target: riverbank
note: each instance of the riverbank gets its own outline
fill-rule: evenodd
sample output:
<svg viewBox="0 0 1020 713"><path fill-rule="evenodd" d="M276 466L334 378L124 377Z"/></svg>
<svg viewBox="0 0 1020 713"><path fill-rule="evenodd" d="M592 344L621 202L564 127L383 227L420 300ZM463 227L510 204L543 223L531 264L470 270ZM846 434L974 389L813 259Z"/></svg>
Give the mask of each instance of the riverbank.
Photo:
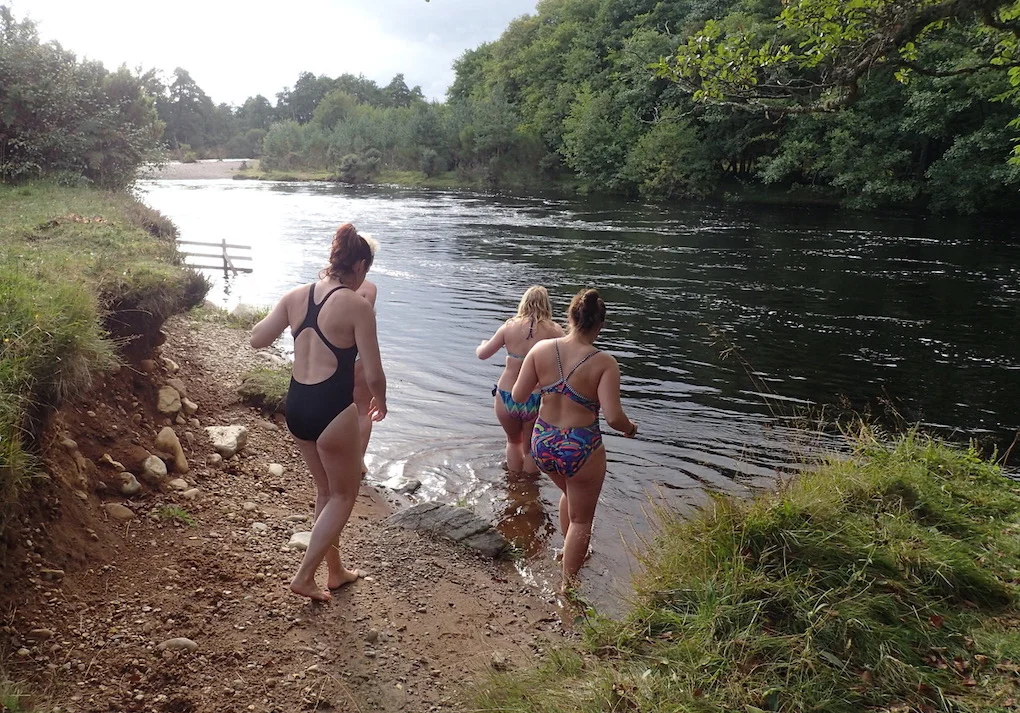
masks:
<svg viewBox="0 0 1020 713"><path fill-rule="evenodd" d="M632 611L618 622L594 618L584 632L585 645L557 649L536 669L496 676L478 691L476 709L553 713L600 711L820 711L1007 711L1020 707L1020 588L1020 486L972 451L944 445L913 433L887 444L864 431L849 458L826 462L775 492L746 502L722 498L687 520L662 512L660 534L642 553L645 567Z"/></svg>
<svg viewBox="0 0 1020 713"><path fill-rule="evenodd" d="M368 574L322 607L291 595L286 585L302 554L288 545L294 532L309 529L313 486L280 422L243 404L237 390L243 373L273 360L248 348L247 332L198 315L162 320L186 303L155 301L188 272L173 266L173 241L127 229L127 197L33 186L3 191L5 270L0 375L44 373L45 379L3 383L4 404L26 408L4 423L20 440L18 461L5 452L1 468L10 518L2 534L0 589L0 702L12 711L187 711L336 709L420 712L458 708L464 682L489 668L521 666L561 635L558 612L540 593L525 587L510 562L486 560L454 545L384 526L390 505L379 491L364 487L344 539L344 560ZM206 426L244 426L248 443L226 460L207 437ZM143 330L115 345L102 333L144 309ZM107 322L99 322L97 305L106 307ZM34 414L32 433L20 428Z"/></svg>

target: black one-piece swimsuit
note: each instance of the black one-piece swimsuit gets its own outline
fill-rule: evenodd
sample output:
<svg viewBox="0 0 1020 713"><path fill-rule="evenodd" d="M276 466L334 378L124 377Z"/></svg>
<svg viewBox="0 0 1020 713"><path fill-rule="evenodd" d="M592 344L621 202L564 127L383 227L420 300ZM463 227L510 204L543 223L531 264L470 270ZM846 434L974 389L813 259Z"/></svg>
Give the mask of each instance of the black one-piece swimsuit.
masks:
<svg viewBox="0 0 1020 713"><path fill-rule="evenodd" d="M331 344L322 332L317 323L319 312L331 295L346 286L336 287L328 292L320 303L316 304L314 300L315 283L310 286L307 315L292 336L296 339L304 329L311 328L328 348L332 351L337 361L337 368L330 377L323 381L312 384L305 384L297 381L292 377L286 400L286 422L289 429L296 438L315 442L332 420L353 402L354 380L354 365L357 354L357 345L342 350Z"/></svg>

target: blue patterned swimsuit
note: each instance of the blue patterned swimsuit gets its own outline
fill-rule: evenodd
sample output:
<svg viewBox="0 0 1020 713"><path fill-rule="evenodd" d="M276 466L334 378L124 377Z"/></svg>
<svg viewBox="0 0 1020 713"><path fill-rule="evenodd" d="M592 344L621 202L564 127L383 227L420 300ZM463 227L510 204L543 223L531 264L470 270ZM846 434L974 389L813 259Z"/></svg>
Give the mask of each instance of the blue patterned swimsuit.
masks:
<svg viewBox="0 0 1020 713"><path fill-rule="evenodd" d="M541 418L537 418L532 437L532 455L541 471L569 478L576 474L596 451L602 447L602 436L598 420L599 402L585 398L572 389L568 381L575 371L600 351L596 349L587 355L564 376L557 340L556 345L557 366L560 377L556 382L541 389L540 394L554 393L566 396L591 411L595 418L590 426L562 428L549 424Z"/></svg>
<svg viewBox="0 0 1020 713"><path fill-rule="evenodd" d="M531 421L536 419L540 408L541 398L540 393L533 393L525 403L516 402L512 397L511 391L500 389L494 384L492 391L493 396L499 395L509 416L523 422ZM512 353L507 349L507 357L523 361L526 355L520 355ZM529 328L527 340L533 339L534 318Z"/></svg>

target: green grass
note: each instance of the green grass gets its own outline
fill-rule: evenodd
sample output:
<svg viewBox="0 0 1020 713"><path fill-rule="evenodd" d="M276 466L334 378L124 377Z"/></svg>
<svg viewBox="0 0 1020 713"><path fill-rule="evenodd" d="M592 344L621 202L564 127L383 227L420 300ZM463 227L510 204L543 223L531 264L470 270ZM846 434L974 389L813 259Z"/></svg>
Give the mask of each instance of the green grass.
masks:
<svg viewBox="0 0 1020 713"><path fill-rule="evenodd" d="M254 307L250 313L245 315L237 315L211 303L207 302L190 310L189 317L198 321L212 322L236 329L249 330L270 313L271 307L262 305Z"/></svg>
<svg viewBox="0 0 1020 713"><path fill-rule="evenodd" d="M849 458L834 459L792 481L779 492L744 502L720 498L689 521L661 512L659 534L647 546L631 612L619 622L593 617L584 629L584 645L560 649L533 670L495 676L474 691L477 710L551 713L704 711L849 713L860 711L1006 711L1020 700L1020 613L1017 609L1017 582L1020 575L1020 488L972 450L958 449L912 434L886 446L865 432Z"/></svg>
<svg viewBox="0 0 1020 713"><path fill-rule="evenodd" d="M250 405L272 413L284 411L291 375L291 368L261 368L247 372L242 378L242 383L238 388L238 392L244 402Z"/></svg>
<svg viewBox="0 0 1020 713"><path fill-rule="evenodd" d="M0 185L0 531L10 507L33 473L36 450L34 440L48 413L67 398L83 393L91 386L93 375L114 365L120 351L144 346L146 336L154 336L167 316L202 300L208 286L200 275L179 265L172 223L126 194L36 183L19 186Z"/></svg>
<svg viewBox="0 0 1020 713"><path fill-rule="evenodd" d="M178 506L162 506L156 513L161 520L178 522L188 527L195 526L195 519L187 510Z"/></svg>
<svg viewBox="0 0 1020 713"><path fill-rule="evenodd" d="M9 681L0 673L0 713L21 713L26 710L21 706L22 697L20 690L16 685Z"/></svg>

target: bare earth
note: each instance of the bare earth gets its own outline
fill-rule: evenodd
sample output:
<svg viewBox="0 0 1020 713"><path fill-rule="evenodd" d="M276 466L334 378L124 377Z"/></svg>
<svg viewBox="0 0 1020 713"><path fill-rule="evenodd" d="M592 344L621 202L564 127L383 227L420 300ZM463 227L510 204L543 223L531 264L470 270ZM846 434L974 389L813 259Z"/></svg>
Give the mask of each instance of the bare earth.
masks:
<svg viewBox="0 0 1020 713"><path fill-rule="evenodd" d="M228 159L224 160L195 162L190 163L172 162L165 165L161 168L143 167L139 177L143 179L166 180L180 180L223 179L230 178L246 164L250 165L251 161Z"/></svg>
<svg viewBox="0 0 1020 713"><path fill-rule="evenodd" d="M173 376L185 381L189 398L199 404L198 424L175 426L191 466L184 478L199 491L186 496L165 484L146 485L130 499L110 491L80 490L69 458L51 458L52 480L41 488L38 502L11 527L10 546L0 579L0 653L12 678L28 682L36 698L62 712L153 711L172 713L335 711L441 711L466 709L465 687L494 668L524 665L563 634L559 610L541 593L525 585L510 563L489 561L458 546L383 525L390 506L379 492L365 486L341 542L344 563L369 575L335 594L331 604L313 604L290 593L287 586L302 554L285 547L293 531L310 529L313 485L284 426L239 403L234 391L242 371L264 362L247 346L247 333L217 324L177 318L166 326L169 337L162 352L181 367L174 375L161 364L151 375L127 366L95 390L95 400L62 410L51 438L73 437L86 458L96 463L104 452L127 465L140 448L150 450L162 419L154 409L155 390ZM249 427L248 447L219 470L205 465L211 449L202 427L236 423ZM106 516L102 503L125 503L137 518L122 523ZM197 643L197 651L158 651L159 643L182 636ZM178 507L195 521L191 526L167 518L166 506ZM284 465L282 478L268 474L269 463Z"/></svg>

